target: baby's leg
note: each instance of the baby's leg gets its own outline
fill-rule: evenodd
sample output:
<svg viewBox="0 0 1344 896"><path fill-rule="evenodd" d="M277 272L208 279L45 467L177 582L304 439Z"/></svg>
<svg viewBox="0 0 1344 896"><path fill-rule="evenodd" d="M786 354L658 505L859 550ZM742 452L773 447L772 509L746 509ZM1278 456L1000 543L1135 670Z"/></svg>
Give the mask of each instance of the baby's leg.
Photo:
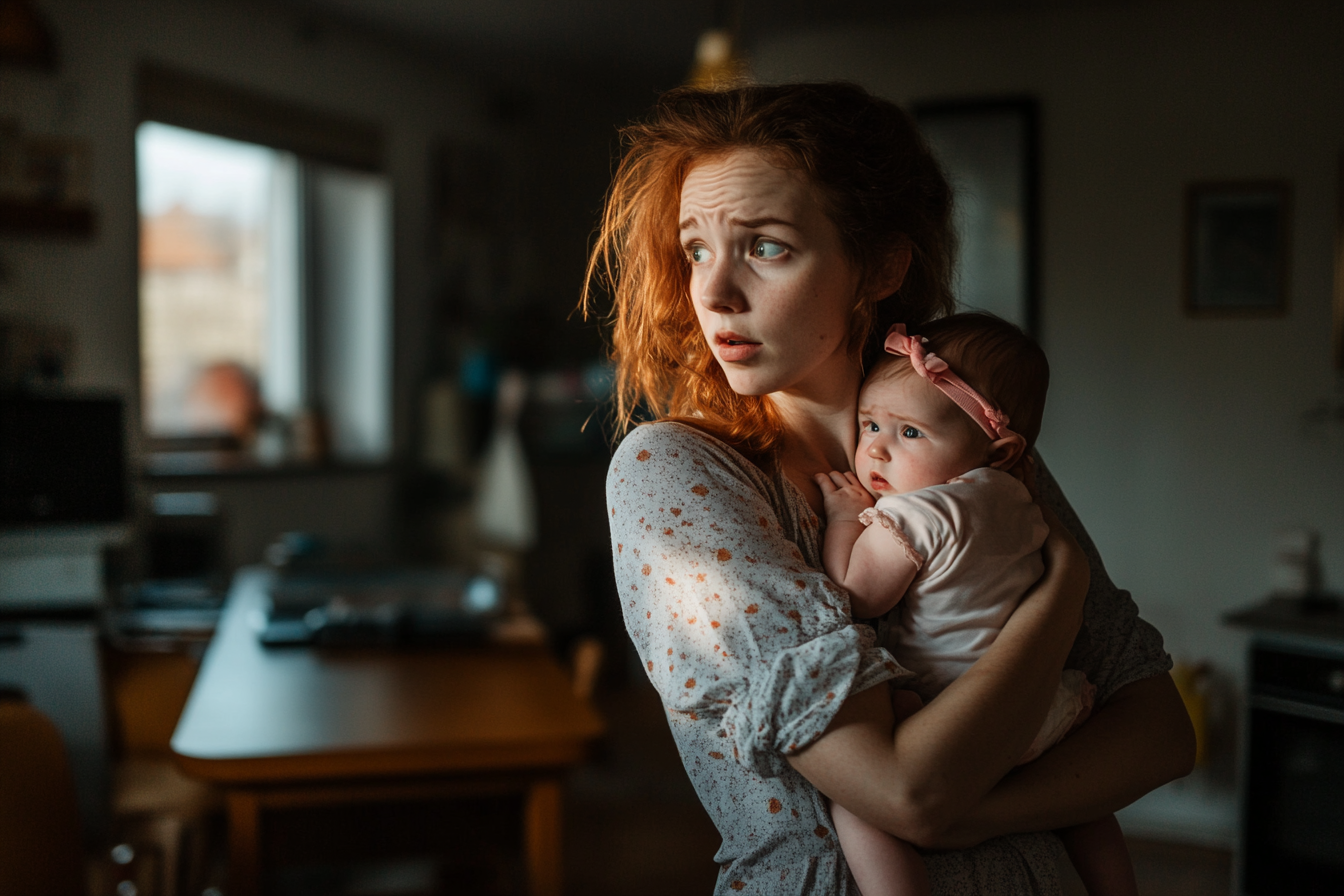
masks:
<svg viewBox="0 0 1344 896"><path fill-rule="evenodd" d="M1058 831L1074 867L1085 886L1089 896L1137 896L1137 886L1130 858L1122 832L1114 815L1109 815L1101 819Z"/></svg>
<svg viewBox="0 0 1344 896"><path fill-rule="evenodd" d="M921 857L911 845L869 824L837 804L829 803L832 816L843 852L863 896L923 896L929 892L927 873ZM895 722L899 724L924 706L921 698L911 690L890 688L889 693Z"/></svg>
<svg viewBox="0 0 1344 896"><path fill-rule="evenodd" d="M837 835L846 860L863 896L926 896L929 892L929 884L923 860L911 845L869 824L834 802L830 808Z"/></svg>

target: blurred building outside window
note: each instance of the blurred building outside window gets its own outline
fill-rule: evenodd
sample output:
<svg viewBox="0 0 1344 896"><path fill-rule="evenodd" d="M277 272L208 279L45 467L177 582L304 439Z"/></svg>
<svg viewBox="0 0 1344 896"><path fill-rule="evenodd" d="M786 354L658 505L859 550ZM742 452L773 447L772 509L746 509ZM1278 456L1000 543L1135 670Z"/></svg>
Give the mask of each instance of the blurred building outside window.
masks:
<svg viewBox="0 0 1344 896"><path fill-rule="evenodd" d="M142 424L157 447L212 440L252 453L262 461L319 460L328 452L339 461L381 461L391 450L391 191L388 177L313 163L292 153L153 122L143 122L136 133L139 194Z"/></svg>

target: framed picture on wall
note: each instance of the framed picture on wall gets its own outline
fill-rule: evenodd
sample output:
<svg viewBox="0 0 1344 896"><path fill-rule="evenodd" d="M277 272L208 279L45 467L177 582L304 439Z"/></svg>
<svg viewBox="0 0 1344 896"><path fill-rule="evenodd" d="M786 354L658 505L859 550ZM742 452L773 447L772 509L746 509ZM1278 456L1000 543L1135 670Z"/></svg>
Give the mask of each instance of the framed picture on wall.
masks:
<svg viewBox="0 0 1344 896"><path fill-rule="evenodd" d="M1332 355L1335 368L1344 372L1344 151L1339 157L1339 165L1337 217L1334 252L1335 277L1334 288L1332 338Z"/></svg>
<svg viewBox="0 0 1344 896"><path fill-rule="evenodd" d="M989 311L1020 326L1029 333L1037 334L1038 233L1037 196L1038 170L1038 105L1032 98L995 98L916 103L912 111L933 152L942 165L954 191L954 217L960 248L954 280L954 291L960 308Z"/></svg>
<svg viewBox="0 0 1344 896"><path fill-rule="evenodd" d="M1194 316L1273 316L1287 313L1291 189L1286 181L1248 181L1191 184L1187 191L1185 282L1186 312Z"/></svg>

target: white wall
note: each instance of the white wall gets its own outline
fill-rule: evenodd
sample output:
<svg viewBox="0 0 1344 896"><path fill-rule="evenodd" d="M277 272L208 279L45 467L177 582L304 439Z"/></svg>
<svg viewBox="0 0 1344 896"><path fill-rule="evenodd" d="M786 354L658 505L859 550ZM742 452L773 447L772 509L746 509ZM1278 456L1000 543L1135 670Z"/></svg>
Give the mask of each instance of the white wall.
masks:
<svg viewBox="0 0 1344 896"><path fill-rule="evenodd" d="M1042 104L1042 336L1054 370L1041 450L1100 546L1114 580L1133 591L1145 615L1162 629L1175 655L1211 659L1234 674L1241 667L1243 638L1219 624L1222 612L1262 599L1271 585L1272 541L1279 528L1306 525L1321 531L1327 585L1344 591L1344 423L1306 426L1303 413L1321 400L1344 401L1344 384L1329 363L1330 297L1340 155L1344 145L1344 5L1328 0L1180 0L908 20L900 25L772 37L752 48L755 70L764 80L851 79L897 102L1028 93ZM1286 317L1254 320L1192 320L1182 314L1183 188L1191 180L1285 178L1294 185L1290 312Z"/></svg>

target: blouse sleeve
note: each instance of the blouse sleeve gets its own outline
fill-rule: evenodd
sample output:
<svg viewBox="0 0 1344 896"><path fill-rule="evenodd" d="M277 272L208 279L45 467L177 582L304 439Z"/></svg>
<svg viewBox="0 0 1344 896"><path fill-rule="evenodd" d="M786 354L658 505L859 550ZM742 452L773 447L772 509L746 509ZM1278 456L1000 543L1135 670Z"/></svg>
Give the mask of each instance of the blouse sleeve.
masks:
<svg viewBox="0 0 1344 896"><path fill-rule="evenodd" d="M1075 537L1089 559L1091 582L1084 608L1084 621L1066 665L1084 671L1097 689L1096 702L1102 704L1123 685L1164 673L1172 667L1172 660L1164 648L1162 636L1152 625L1139 617L1138 609L1129 592L1118 588L1111 582L1096 547L1051 474L1037 454L1037 483L1042 502L1051 508Z"/></svg>
<svg viewBox="0 0 1344 896"><path fill-rule="evenodd" d="M648 675L669 711L717 723L726 748L740 764L768 778L786 769L784 756L806 747L823 732L847 696L905 673L884 649L877 648L870 628L850 622L848 596L819 570L808 567L797 546L787 536L768 497L771 484L763 472L724 445L687 426L665 423L638 427L620 444L609 470L607 489L615 572L627 629ZM814 516L801 524L817 526Z"/></svg>

